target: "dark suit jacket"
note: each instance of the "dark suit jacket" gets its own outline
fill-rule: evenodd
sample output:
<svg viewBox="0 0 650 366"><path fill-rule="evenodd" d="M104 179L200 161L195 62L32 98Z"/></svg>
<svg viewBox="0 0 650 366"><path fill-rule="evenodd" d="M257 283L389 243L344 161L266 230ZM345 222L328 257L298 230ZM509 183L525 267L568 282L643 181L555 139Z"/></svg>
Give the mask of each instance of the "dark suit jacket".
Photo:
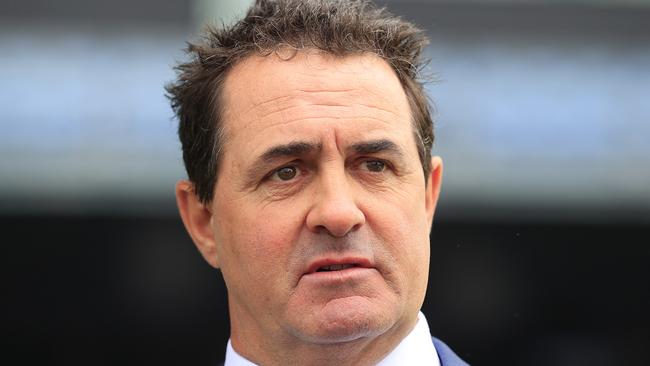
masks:
<svg viewBox="0 0 650 366"><path fill-rule="evenodd" d="M441 366L468 366L468 364L461 359L443 342L433 337L432 336L432 340L439 357Z"/></svg>

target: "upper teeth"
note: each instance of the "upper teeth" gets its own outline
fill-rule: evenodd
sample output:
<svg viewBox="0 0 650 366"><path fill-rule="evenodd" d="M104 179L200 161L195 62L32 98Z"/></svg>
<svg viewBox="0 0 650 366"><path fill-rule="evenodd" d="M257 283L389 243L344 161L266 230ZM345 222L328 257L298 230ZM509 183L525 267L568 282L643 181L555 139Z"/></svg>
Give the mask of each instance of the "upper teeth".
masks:
<svg viewBox="0 0 650 366"><path fill-rule="evenodd" d="M352 264L336 264L334 265L324 266L319 268L319 270L324 271L332 271L341 270L355 266Z"/></svg>

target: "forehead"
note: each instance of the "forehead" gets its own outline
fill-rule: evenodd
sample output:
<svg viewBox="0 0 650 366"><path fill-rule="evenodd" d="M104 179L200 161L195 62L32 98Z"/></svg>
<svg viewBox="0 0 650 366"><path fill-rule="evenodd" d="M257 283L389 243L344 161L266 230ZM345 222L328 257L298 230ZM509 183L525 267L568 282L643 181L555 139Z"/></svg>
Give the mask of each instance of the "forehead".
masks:
<svg viewBox="0 0 650 366"><path fill-rule="evenodd" d="M292 58L282 59L276 54L249 57L235 66L226 78L222 95L224 144L225 155L229 150L241 148L242 143L253 149L260 144L298 134L315 134L333 129L340 133L371 135L380 132L412 135L411 118L408 101L400 82L390 65L376 55L360 54L342 57L315 51L298 51Z"/></svg>
<svg viewBox="0 0 650 366"><path fill-rule="evenodd" d="M235 108L239 106L253 105L278 95L293 91L308 90L321 90L364 89L370 92L383 91L377 98L389 100L397 95L382 95L391 94L403 95L403 91L393 70L387 62L372 54L360 54L345 56L337 56L314 50L297 51L291 58L283 59L279 54L273 53L267 56L250 56L239 62L229 73L225 82L225 104Z"/></svg>

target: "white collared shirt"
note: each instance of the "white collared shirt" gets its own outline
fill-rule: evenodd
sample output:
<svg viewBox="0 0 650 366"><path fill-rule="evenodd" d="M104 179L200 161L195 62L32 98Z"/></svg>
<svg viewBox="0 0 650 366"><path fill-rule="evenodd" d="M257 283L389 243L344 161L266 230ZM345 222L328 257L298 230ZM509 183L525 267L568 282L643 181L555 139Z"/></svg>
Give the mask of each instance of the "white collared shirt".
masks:
<svg viewBox="0 0 650 366"><path fill-rule="evenodd" d="M377 364L377 366L400 366L404 365L423 366L440 366L439 359L431 337L427 321L423 313L421 311L418 315L418 320L414 328L398 345L393 351ZM256 366L256 365L238 354L233 348L229 339L227 346L226 355L224 366Z"/></svg>

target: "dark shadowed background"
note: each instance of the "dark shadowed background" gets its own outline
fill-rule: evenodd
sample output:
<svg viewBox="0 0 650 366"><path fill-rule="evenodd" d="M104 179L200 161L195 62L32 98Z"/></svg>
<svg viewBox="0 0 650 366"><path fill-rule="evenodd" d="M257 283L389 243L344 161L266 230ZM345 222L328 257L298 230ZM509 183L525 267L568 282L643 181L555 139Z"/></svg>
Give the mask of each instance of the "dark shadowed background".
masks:
<svg viewBox="0 0 650 366"><path fill-rule="evenodd" d="M421 25L431 36L428 92L437 106L437 139L433 151L446 161L441 203L433 226L429 290L424 307L433 334L449 343L466 361L478 365L650 365L650 22L650 0L552 1L465 0L459 1L385 0L391 10ZM2 244L2 328L3 363L63 365L213 365L222 360L229 331L225 290L220 274L202 260L183 228L174 206L173 185L184 173L172 114L162 86L175 77L171 67L184 57L181 49L207 19L231 19L248 1L115 0L108 2L72 0L0 1L0 236Z"/></svg>

